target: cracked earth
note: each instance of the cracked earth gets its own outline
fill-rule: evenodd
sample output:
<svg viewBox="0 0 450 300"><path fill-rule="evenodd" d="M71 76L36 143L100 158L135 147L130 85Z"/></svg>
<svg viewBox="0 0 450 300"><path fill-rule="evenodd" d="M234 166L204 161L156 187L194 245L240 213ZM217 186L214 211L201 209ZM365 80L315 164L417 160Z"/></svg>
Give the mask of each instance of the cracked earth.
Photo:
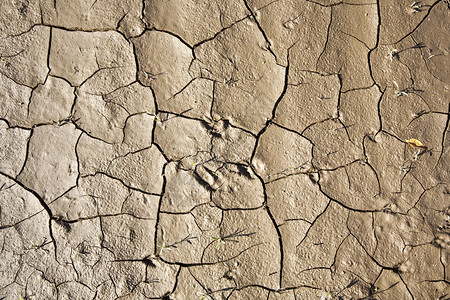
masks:
<svg viewBox="0 0 450 300"><path fill-rule="evenodd" d="M0 12L0 299L257 299L280 300L313 299L450 299L450 196L449 175L450 3L443 0L231 0L2 0Z"/></svg>

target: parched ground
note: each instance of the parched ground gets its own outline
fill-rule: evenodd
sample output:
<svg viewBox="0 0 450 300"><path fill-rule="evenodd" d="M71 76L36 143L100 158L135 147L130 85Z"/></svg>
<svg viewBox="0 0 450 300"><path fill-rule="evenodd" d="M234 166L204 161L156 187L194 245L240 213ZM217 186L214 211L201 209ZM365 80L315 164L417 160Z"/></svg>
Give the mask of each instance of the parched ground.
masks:
<svg viewBox="0 0 450 300"><path fill-rule="evenodd" d="M306 299L450 299L450 133L450 2L446 0L157 0L1 0L0 13L0 299L176 299L180 300L233 299L291 300Z"/></svg>

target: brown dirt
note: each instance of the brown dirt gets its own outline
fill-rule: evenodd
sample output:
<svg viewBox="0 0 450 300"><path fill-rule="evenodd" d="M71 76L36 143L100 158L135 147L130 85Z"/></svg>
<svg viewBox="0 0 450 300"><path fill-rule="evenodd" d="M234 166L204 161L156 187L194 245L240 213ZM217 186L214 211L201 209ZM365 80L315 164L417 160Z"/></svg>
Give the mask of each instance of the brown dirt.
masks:
<svg viewBox="0 0 450 300"><path fill-rule="evenodd" d="M0 299L176 299L180 300L231 299L295 300L300 299L450 299L450 130L450 4L448 0L214 0L3 0L0 9Z"/></svg>

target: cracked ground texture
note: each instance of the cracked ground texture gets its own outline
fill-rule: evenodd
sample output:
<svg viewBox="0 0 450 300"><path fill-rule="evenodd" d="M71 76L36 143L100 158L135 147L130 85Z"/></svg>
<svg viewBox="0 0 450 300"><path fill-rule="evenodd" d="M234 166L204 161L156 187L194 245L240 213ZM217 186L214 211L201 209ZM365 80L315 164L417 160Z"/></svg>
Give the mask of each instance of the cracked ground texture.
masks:
<svg viewBox="0 0 450 300"><path fill-rule="evenodd" d="M450 2L446 0L129 0L1 0L0 11L0 299L175 299L179 300L234 299L295 300L300 299L450 299L450 124Z"/></svg>

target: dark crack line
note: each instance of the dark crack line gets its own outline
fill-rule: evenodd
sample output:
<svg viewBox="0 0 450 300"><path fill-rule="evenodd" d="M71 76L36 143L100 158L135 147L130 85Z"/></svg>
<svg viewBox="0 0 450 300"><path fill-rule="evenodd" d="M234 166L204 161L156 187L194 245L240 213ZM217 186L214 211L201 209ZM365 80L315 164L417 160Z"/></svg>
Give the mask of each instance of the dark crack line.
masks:
<svg viewBox="0 0 450 300"><path fill-rule="evenodd" d="M79 145L79 143L83 134L82 131L79 135L75 144L74 150L77 163L77 176L76 180L77 186L81 176L80 169L81 163L80 165L80 160L79 155L77 150Z"/></svg>
<svg viewBox="0 0 450 300"><path fill-rule="evenodd" d="M353 35L346 32L340 30L339 32L343 33L343 34L348 36L363 44L368 50L370 50L370 46L369 48L368 46L365 42Z"/></svg>
<svg viewBox="0 0 450 300"><path fill-rule="evenodd" d="M330 34L333 20L333 7L331 7L330 12L330 21L327 28L327 37L323 49L319 55L319 56L316 62L316 72L318 69L318 65L327 48L328 43L330 38ZM342 85L342 83L340 78L341 87Z"/></svg>
<svg viewBox="0 0 450 300"><path fill-rule="evenodd" d="M341 74L337 74L337 75L339 82L339 86L338 95L336 111L337 111L337 118L339 119L341 116L340 108L342 97L343 90L342 92L343 82L342 76Z"/></svg>
<svg viewBox="0 0 450 300"><path fill-rule="evenodd" d="M400 276L400 272L397 266L389 267L390 266L385 266L378 262L368 251L364 246L357 236L348 228L348 221L347 224L347 228L349 232L355 239L364 251L369 258L379 267L382 268L382 272L384 270L388 270L393 272L399 276ZM376 248L374 251L374 256L376 252ZM375 237L376 239L376 234Z"/></svg>
<svg viewBox="0 0 450 300"><path fill-rule="evenodd" d="M263 182L266 184L269 184L288 178L292 176L301 175L310 176L310 179L313 174L317 174L319 172L317 171L312 171L298 172L286 173L288 172L284 172L288 170L284 170L282 171L272 175L281 175L283 176L279 177ZM305 164L310 161L307 161L299 167L298 167L293 170L298 169L303 169Z"/></svg>
<svg viewBox="0 0 450 300"><path fill-rule="evenodd" d="M45 79L43 83L38 83L36 87L33 88L30 94L27 105L27 120L28 120L30 112L30 107L32 103L33 96L38 86L44 86L46 83L49 76L49 72L48 72Z"/></svg>
<svg viewBox="0 0 450 300"><path fill-rule="evenodd" d="M163 181L161 195L158 203L158 207L156 215L155 229L154 240L154 249L153 253L154 257L159 255L157 252L158 228L160 225L161 205L162 207L163 198L165 194L166 190L167 180L165 172L167 167L170 162L171 161L167 161L163 166L162 174L163 178Z"/></svg>
<svg viewBox="0 0 450 300"><path fill-rule="evenodd" d="M199 207L211 204L211 200L209 200L206 202L194 205L192 208L187 211L170 211L160 210L161 215L162 214L173 215L187 215L189 214L193 216L194 217L194 221L196 221L193 212ZM221 209L221 208L215 205L213 206ZM200 230L200 226L196 225L199 227Z"/></svg>
<svg viewBox="0 0 450 300"><path fill-rule="evenodd" d="M414 122L421 117L426 115L433 114L439 114L446 115L447 117L448 113L447 112L433 111L428 111L422 110L414 114L414 115L413 119L406 125L406 129L408 127ZM428 106L428 105L426 102L425 104Z"/></svg>
<svg viewBox="0 0 450 300"><path fill-rule="evenodd" d="M127 66L122 66L104 67L100 67L97 62L97 64L99 68L92 74L83 81L78 87L80 87L80 88L96 75L100 72L105 70L110 71L108 70L113 70L126 69L130 67L129 65ZM121 86L121 88L126 87L126 84L125 86Z"/></svg>
<svg viewBox="0 0 450 300"><path fill-rule="evenodd" d="M364 252L366 252L370 257L369 253L357 236L352 231L349 226L350 218L350 213L347 218L347 220L345 224L350 235L352 235L361 247L363 248ZM372 221L372 229L374 229L374 220L373 213L371 213ZM376 245L375 248L373 252L374 255L376 251ZM375 232L374 230L374 236L377 241Z"/></svg>
<svg viewBox="0 0 450 300"><path fill-rule="evenodd" d="M371 78L374 84L378 89L378 91L382 93L381 94L380 98L377 104L378 112L378 116L380 125L380 129L378 130L377 134L382 130L382 126L381 105L381 101L385 93L386 89L386 88L382 91L380 86L376 81L374 77L372 65L371 55L373 51L375 51L378 47L380 42L381 22L381 7L380 0L377 0L376 4L377 6L377 11L378 21L377 25L376 42L375 47L371 49L369 48L368 47L369 50L367 54L367 60L369 72Z"/></svg>
<svg viewBox="0 0 450 300"><path fill-rule="evenodd" d="M333 268L336 264L338 254L341 248L344 243L351 235L350 231L342 240L339 245L336 249L335 252L333 259L333 263L328 268L332 274L332 276L335 276L336 274L336 270L333 271ZM349 215L350 211L348 211L347 220ZM347 229L348 231L348 228Z"/></svg>
<svg viewBox="0 0 450 300"><path fill-rule="evenodd" d="M1 121L5 122L9 130L10 129L17 128L21 129L30 131L29 130L31 129L25 127L19 126L11 126L10 122L6 119L0 117L0 121Z"/></svg>
<svg viewBox="0 0 450 300"><path fill-rule="evenodd" d="M302 218L287 218L289 219L284 219L282 224L281 222L278 226L279 227L280 227L284 225L288 222L293 222L300 221L308 223L310 225L312 225L312 222L306 219Z"/></svg>
<svg viewBox="0 0 450 300"><path fill-rule="evenodd" d="M210 111L209 112L210 116L209 116L211 120L213 120L214 110L216 99L215 95L216 93L216 89L217 81L215 80L213 81L212 90L212 98L210 107Z"/></svg>
<svg viewBox="0 0 450 300"><path fill-rule="evenodd" d="M268 51L272 54L275 59L275 61L277 61L277 57L271 48L271 43L261 25L257 19L255 15L251 9L249 5L247 0L243 0L244 3L247 9L250 13L254 22L255 22L259 30L263 36L266 42Z"/></svg>
<svg viewBox="0 0 450 300"><path fill-rule="evenodd" d="M49 43L47 57L47 64L48 72L47 76L51 73L50 60L50 58L52 50L53 32L53 27L50 27L49 36Z"/></svg>
<svg viewBox="0 0 450 300"><path fill-rule="evenodd" d="M63 126L67 124L73 124L75 128L82 132L83 133L85 132L81 129L77 128L76 124L74 123L78 121L78 119L74 120L72 115L60 120L55 120L47 122L37 123L31 125L30 127L16 126L10 127L13 128L18 128L26 130L30 130L41 127L46 126L53 126L58 127ZM99 137L95 139L99 140ZM107 143L104 141L103 141L103 142Z"/></svg>
<svg viewBox="0 0 450 300"><path fill-rule="evenodd" d="M120 31L120 27L122 22L123 22L125 18L128 14L130 12L126 12L122 6L122 13L123 13L122 17L118 20L115 30L117 32L123 36L125 40L127 40L130 44L131 42L128 38L124 33Z"/></svg>
<svg viewBox="0 0 450 300"><path fill-rule="evenodd" d="M422 192L415 203L411 208L409 208L405 214L406 215L408 215L410 210L415 209L419 212L422 217L422 220L419 221L424 222L425 222L425 218L422 211L419 210L421 209L416 208L416 207L425 194L426 193L436 188L440 185L444 185L447 183L438 183L435 185L427 189L426 189L420 181L412 174L411 175L419 184L423 190ZM442 212L440 211L438 210L438 212Z"/></svg>
<svg viewBox="0 0 450 300"><path fill-rule="evenodd" d="M375 81L372 85L363 87L350 88L350 89L343 91L340 93L344 94L355 91L369 90L370 89L374 86L376 86L376 85Z"/></svg>
<svg viewBox="0 0 450 300"><path fill-rule="evenodd" d="M424 193L431 189L437 186L437 185L432 187L432 188L426 189L424 186L412 172L411 174L411 172L414 167L413 166L412 167L413 163L412 161L409 166L406 168L406 172L405 173L402 177L400 181L400 190L396 192L393 192L393 194L401 194L403 191L403 182L407 175L410 174L413 178L421 187L423 191L422 192L418 199L412 207L407 210L406 214L408 214L411 209L415 208L416 204L417 205L421 198ZM408 205L409 205L409 203L405 201Z"/></svg>
<svg viewBox="0 0 450 300"><path fill-rule="evenodd" d="M363 153L365 157L365 164L370 167L370 168L374 173L375 174L378 186L378 192L374 197L381 195L381 182L377 172L375 168L370 164L369 159L366 152L365 144L364 142L366 137L368 137L367 135L363 137L363 143L362 141L363 149Z"/></svg>
<svg viewBox="0 0 450 300"><path fill-rule="evenodd" d="M381 294L393 288L398 284L401 282L399 281L398 281L392 284L388 287L382 290L377 290L375 284L377 282L381 275L383 271L382 269L375 281L372 285L371 287L371 291L370 295L362 298L360 299L372 299L371 297L375 296L376 295Z"/></svg>
<svg viewBox="0 0 450 300"><path fill-rule="evenodd" d="M13 224L2 225L0 226L0 230L3 229L11 228L15 227L20 224L28 220L29 220L43 212L46 209L42 209L30 215L25 218L18 221ZM0 216L1 214L1 207L0 205ZM24 201L24 200L22 197L21 199ZM1 253L3 250L2 248L2 251L0 251ZM4 247L4 244L3 245Z"/></svg>
<svg viewBox="0 0 450 300"><path fill-rule="evenodd" d="M118 300L119 296L117 292L117 286L111 274L112 273L108 273L108 275L113 286L114 292L116 295L116 296Z"/></svg>
<svg viewBox="0 0 450 300"><path fill-rule="evenodd" d="M340 168L345 168L349 165L354 164L352 163L362 162L365 164L367 163L361 160L357 160L345 166L340 166L333 170L320 170L318 171L319 177L319 179L317 183L322 194L328 198L331 201L336 203L342 207L348 210L350 210L356 212L360 212L364 213L371 212L381 212L384 210L382 209L378 210L368 209L359 209L351 207L343 203L327 194L323 189L321 183L321 178L320 174L325 171L334 171Z"/></svg>
<svg viewBox="0 0 450 300"><path fill-rule="evenodd" d="M376 0L377 11L378 21L377 25L376 42L375 47L369 51L368 55L370 58L370 53L377 48L378 48L380 42L381 24L382 20L381 15L381 6L380 1L382 0ZM370 64L369 62L369 66L370 68ZM369 61L370 63L370 60ZM372 73L371 74L372 76ZM375 83L375 80L374 81Z"/></svg>
<svg viewBox="0 0 450 300"><path fill-rule="evenodd" d="M4 188L6 184L7 183L3 183L1 187L0 188L0 192L5 191L13 187L13 185L14 187L16 183L10 184L12 185L5 187L7 188ZM1 206L0 208L1 210Z"/></svg>
<svg viewBox="0 0 450 300"><path fill-rule="evenodd" d="M43 24L37 24L35 23L25 31L21 32L17 34L12 34L7 36L7 38L14 38L21 37L21 36L31 32L35 27L39 27L41 26L46 27L50 27L49 25Z"/></svg>
<svg viewBox="0 0 450 300"><path fill-rule="evenodd" d="M44 24L44 16L42 6L42 1L39 1L39 10L40 24ZM53 0L55 1L57 0Z"/></svg>
<svg viewBox="0 0 450 300"><path fill-rule="evenodd" d="M49 70L47 77L50 77L59 79L64 81L73 88L75 88L77 87L73 85L68 81L69 80L65 78L58 75L52 74L50 74L51 69L50 69L49 65L48 68L50 71Z"/></svg>
<svg viewBox="0 0 450 300"><path fill-rule="evenodd" d="M236 285L235 287L223 288L216 291L213 290L207 287L198 280L194 275L188 267L188 271L190 274L194 279L202 288L206 293L204 294L206 295L214 300L215 299L212 295L212 294L223 291L227 291L229 290L233 291L236 289Z"/></svg>
<svg viewBox="0 0 450 300"><path fill-rule="evenodd" d="M231 211L255 211L262 208L265 208L265 204L263 204L259 206L255 207L243 208L238 207L238 208L233 207L231 208L224 208L219 205L217 205L217 204L213 202L215 201L211 202L214 203L214 207L216 207L224 211L224 212ZM204 203L206 204L210 203L209 201L208 203Z"/></svg>
<svg viewBox="0 0 450 300"><path fill-rule="evenodd" d="M278 236L279 247L280 253L280 260L279 281L279 287L281 288L283 280L284 260L284 250L282 237L280 229L276 222L276 221L268 206L266 204L265 209L266 211L273 224ZM263 185L264 189L264 193L265 203L267 203L267 194L265 185Z"/></svg>
<svg viewBox="0 0 450 300"><path fill-rule="evenodd" d="M420 93L426 92L424 90L418 89L414 87L415 83L414 74L412 70L406 63L402 62L400 58L399 57L398 62L401 64L406 68L407 68L409 73L410 79L411 82L409 86L399 91L396 91L397 97L403 96L403 95L407 96L409 94L413 94L421 98L424 103L428 108L430 111L431 109L429 105L424 98ZM409 127L409 125L412 121L408 124ZM406 50L408 49L403 49Z"/></svg>
<svg viewBox="0 0 450 300"><path fill-rule="evenodd" d="M175 97L176 97L180 94L196 80L198 78L194 78L192 79L183 87L168 99L166 100L169 101L175 99Z"/></svg>
<svg viewBox="0 0 450 300"><path fill-rule="evenodd" d="M440 78L435 75L431 70L427 60L426 61L425 55L421 47L421 53L422 59L429 73L437 80L443 83L444 84L446 84L447 83ZM418 44L414 35L411 35L412 40L417 44ZM431 56L428 57L428 60L436 56L440 56L440 53L439 55ZM431 48L430 50L430 55L431 53Z"/></svg>
<svg viewBox="0 0 450 300"><path fill-rule="evenodd" d="M29 86L27 85L19 82L15 79L6 74L2 71L0 71L0 74L12 81L16 84L20 86L22 86L28 88L32 90L35 87Z"/></svg>
<svg viewBox="0 0 450 300"><path fill-rule="evenodd" d="M276 112L277 108L281 102L285 95L289 86L289 80L290 60L289 62L290 56L290 49L294 46L292 46L287 49L287 66L285 67L284 86L282 91L280 95L275 103L273 108L272 110L272 114L271 118L267 121L265 126L256 136L259 141L260 136L267 130L267 129L271 122L272 123L276 116Z"/></svg>
<svg viewBox="0 0 450 300"><path fill-rule="evenodd" d="M22 166L20 170L17 174L16 178L18 178L22 173L25 169L28 159L30 151L30 145L31 139L34 133L34 129L32 129L31 128L30 133L27 139L25 155L24 161ZM1 174L1 170L0 172Z"/></svg>
<svg viewBox="0 0 450 300"><path fill-rule="evenodd" d="M181 271L183 267L179 267L175 276L175 282L172 291L167 293L163 296L162 300L170 300L169 295L174 293L176 290L180 281L179 278Z"/></svg>
<svg viewBox="0 0 450 300"><path fill-rule="evenodd" d="M105 93L97 93L86 91L83 92L86 93L86 94L96 96L102 96L102 100L106 102L112 102L113 99L118 98L116 97L108 99L107 98L107 97L116 92L127 87L129 87L134 84L137 83L146 88L148 87L143 85L142 85L137 79L123 86L120 86L112 90ZM78 86L73 86L71 87L80 88L79 86ZM70 84L66 78L65 81L69 83ZM57 77L58 76L52 75L53 77ZM60 78L63 79L65 78Z"/></svg>
<svg viewBox="0 0 450 300"><path fill-rule="evenodd" d="M415 27L415 28L406 35L396 42L392 44L397 44L401 42L408 37L414 33L425 21L429 16L434 7L439 3L443 1L442 0L438 0L432 4L429 8L426 14L422 19Z"/></svg>
<svg viewBox="0 0 450 300"><path fill-rule="evenodd" d="M55 258L57 257L57 244L55 239L53 235L53 229L52 231L51 221L53 217L51 210L44 200L38 193L24 185L21 181L19 181L12 177L0 171L0 175L6 177L17 184L22 188L31 193L39 201L41 205L47 213L49 217L48 223L49 229L49 234L52 240L53 246L54 246Z"/></svg>
<svg viewBox="0 0 450 300"><path fill-rule="evenodd" d="M118 178L114 178L113 175L109 174L110 170L110 169L115 161L119 159L125 158L130 155L131 156L150 149L154 145L151 145L140 149L139 149L127 152L123 154L118 154L109 161L105 171L97 171L92 175L95 175L99 173L103 173L103 175L105 175L123 182L124 181ZM90 176L93 174L89 174L81 176L84 177ZM127 186L126 184L123 185Z"/></svg>
<svg viewBox="0 0 450 300"><path fill-rule="evenodd" d="M351 184L350 175L349 177L348 171L346 167L342 168L344 169L347 179L348 183L348 189L350 193L352 191Z"/></svg>
<svg viewBox="0 0 450 300"><path fill-rule="evenodd" d="M444 254L448 251L442 248L440 250L440 262L442 266L443 270L443 274L444 282L447 282L445 283L450 284L446 279L447 277L447 271L446 264L444 258Z"/></svg>
<svg viewBox="0 0 450 300"><path fill-rule="evenodd" d="M272 122L275 117L277 107L282 100L284 96L286 93L288 87L289 69L289 50L288 53L288 64L286 68L285 76L285 80L284 87L280 96L277 100L272 111L272 115L270 119L266 122L265 126L257 133L256 138L256 142L253 150L251 156L250 161L253 161L256 151L258 147L260 138L268 128ZM256 174L255 170L254 170L252 165L251 164L252 170L255 174Z"/></svg>
<svg viewBox="0 0 450 300"><path fill-rule="evenodd" d="M277 2L281 1L283 0L272 0L272 1L258 8L255 8L255 11L259 11L264 9L272 5Z"/></svg>
<svg viewBox="0 0 450 300"><path fill-rule="evenodd" d="M373 253L374 256L377 250L379 245L379 241L377 237L377 234L375 228L375 214L373 211L371 214L372 223L371 221L371 226L372 230L375 240L375 245ZM361 245L363 244L361 243L360 243Z"/></svg>
<svg viewBox="0 0 450 300"><path fill-rule="evenodd" d="M61 193L61 194L57 196L52 200L47 203L48 206L50 207L53 203L57 201L67 194L69 193L76 188L77 188L78 183L77 185L72 186L70 187L65 191Z"/></svg>
<svg viewBox="0 0 450 300"><path fill-rule="evenodd" d="M335 3L326 5L316 1L311 0L307 0L305 1L313 3L322 7L332 7L340 5L358 6L363 6L374 5L377 3L350 3L343 1L342 1Z"/></svg>
<svg viewBox="0 0 450 300"><path fill-rule="evenodd" d="M65 219L64 217L58 216L53 216L52 219L53 220L59 223L69 224L80 223L84 221L91 220L93 220L103 218L122 216L129 216L136 219L144 221L153 221L157 220L153 218L140 217L129 213L119 212L121 213L109 214L99 214L92 216L84 217L80 217L76 219Z"/></svg>
<svg viewBox="0 0 450 300"><path fill-rule="evenodd" d="M184 44L187 47L193 52L194 48L194 46L192 46L188 43L180 36L175 33L172 32L167 30L159 29L155 27L150 27L146 29L150 31L154 31L168 34L174 37Z"/></svg>
<svg viewBox="0 0 450 300"><path fill-rule="evenodd" d="M204 261L205 254L207 249L215 242L215 240L210 242L209 242L202 251L202 256L201 254L200 262L203 263ZM224 212L225 211L221 210L221 218L219 223L216 229L220 232L223 224L224 218ZM211 197L211 194L210 195ZM212 203L212 200L211 201Z"/></svg>
<svg viewBox="0 0 450 300"><path fill-rule="evenodd" d="M345 130L347 137L351 144L352 143L354 146L355 144L354 140L353 142L350 135L348 131L348 128L354 125L354 124L347 125L340 119L342 118L337 118L336 120L341 124L343 129Z"/></svg>
<svg viewBox="0 0 450 300"><path fill-rule="evenodd" d="M244 17L234 22L230 25L221 29L221 30L217 32L211 37L199 42L192 47L194 50L198 47L210 41L214 40L214 39L225 31L231 28L237 24L249 18L251 15L250 16L249 14Z"/></svg>
<svg viewBox="0 0 450 300"><path fill-rule="evenodd" d="M135 61L136 71L135 77L137 82L139 82L143 87L147 86L143 84L139 79L139 73L140 71L144 72L144 70L140 70L140 66L138 56L136 49L136 45L135 44L131 42L131 44L133 55ZM152 93L154 99L156 112L157 110L157 106L156 99L154 91L151 87L149 87ZM141 35L145 34L145 30L144 30ZM142 0L144 1L146 0ZM137 38L136 36L135 38Z"/></svg>
<svg viewBox="0 0 450 300"><path fill-rule="evenodd" d="M399 272L396 272L402 282L410 295L413 300L415 299L414 295L413 294L406 283L403 278Z"/></svg>
<svg viewBox="0 0 450 300"><path fill-rule="evenodd" d="M115 257L116 255L113 250L109 248L105 245L107 242L107 241L105 237L103 226L103 221L104 223L103 217L100 216L99 219L99 225L101 233L101 241L100 245L102 249L104 249L109 252ZM97 202L97 214L99 214L99 207Z"/></svg>
<svg viewBox="0 0 450 300"><path fill-rule="evenodd" d="M10 35L14 37L27 33L37 26L44 26L62 30L72 32L77 32L81 31L89 33L101 33L110 32L114 30L114 32L116 28L112 27L106 27L108 28L102 27L96 27L88 29L75 26L71 27L66 27L50 23L48 23L42 22L41 24L37 24L33 25L30 29L25 32L15 35Z"/></svg>
<svg viewBox="0 0 450 300"><path fill-rule="evenodd" d="M185 114L193 109L194 108L190 108L180 113L164 110L158 110L158 114L160 115L159 122L164 123L171 120L179 117L182 118L186 119L200 122L204 123L206 121L205 120L198 118L192 117L185 115ZM163 118L163 114L167 115ZM169 115L173 115L174 116L169 116Z"/></svg>
<svg viewBox="0 0 450 300"><path fill-rule="evenodd" d="M226 259L220 260L213 262L204 262L192 263L174 262L168 261L158 255L154 255L158 257L159 257L160 260L167 264L172 265L177 265L181 267L189 267L204 266L208 266L220 264L231 261L237 258L242 254L247 251L251 250L253 248L263 245L263 243L258 243L244 249L235 255L230 257ZM210 245L215 242L214 241L209 244Z"/></svg>
<svg viewBox="0 0 450 300"><path fill-rule="evenodd" d="M305 127L300 133L303 137L304 136L304 132L318 124L320 124L331 120L335 120L335 118L331 117L325 119L315 122L314 122ZM311 140L309 141L314 145L315 145ZM339 96L340 98L340 93Z"/></svg>
<svg viewBox="0 0 450 300"><path fill-rule="evenodd" d="M130 190L139 192L146 195L156 196L160 197L163 193L159 194L159 193L148 192L143 190L136 187L133 187L125 183L123 179L115 177L112 175L106 172L101 171L97 171L93 174L90 174L81 176L81 178L91 177L95 177L97 175L102 175L111 179L119 181L123 186ZM147 148L146 148L142 150L138 150L137 152L149 149ZM164 173L164 168L163 171Z"/></svg>
<svg viewBox="0 0 450 300"><path fill-rule="evenodd" d="M444 153L445 147L445 142L447 134L450 130L449 128L450 124L450 102L449 102L447 115L447 119L442 136L441 147L441 152L439 157L435 165L432 170L434 171L439 164L442 157Z"/></svg>
<svg viewBox="0 0 450 300"><path fill-rule="evenodd" d="M414 205L411 207L406 211L406 215L409 214L410 211L415 208L428 190L424 188L424 187L417 179L413 174L412 176L421 186L423 190L419 197L418 197L417 201L415 201ZM402 192L402 185L403 179L402 177L401 188L400 192Z"/></svg>
<svg viewBox="0 0 450 300"><path fill-rule="evenodd" d="M209 230L204 230L201 225L197 219L196 215L194 213L195 209L198 207L209 205L211 206L209 207L215 207L210 204L211 202L210 200L209 202L200 204L195 206L189 213L192 216L195 223L197 227L202 233L202 234L208 231ZM214 230L219 229L219 226L218 226L213 229Z"/></svg>
<svg viewBox="0 0 450 300"><path fill-rule="evenodd" d="M324 210L319 214L318 214L312 222L301 241L296 245L296 250L301 245L308 236L309 231L310 231L318 219L326 212L330 205L332 201L330 200Z"/></svg>
<svg viewBox="0 0 450 300"><path fill-rule="evenodd" d="M3 61L3 59L8 58L12 58L20 55L26 50L24 49L20 50L19 52L12 54L5 55L1 54L0 55L0 60Z"/></svg>
<svg viewBox="0 0 450 300"><path fill-rule="evenodd" d="M285 126L279 124L279 123L273 121L270 123L274 125L272 126L275 126L287 131L295 134L298 135L303 138L307 140L313 145L314 145L310 139L303 135L299 132L293 129L291 129Z"/></svg>
<svg viewBox="0 0 450 300"><path fill-rule="evenodd" d="M381 130L380 132L384 133L394 138L400 142L403 143L405 143L405 141L404 141L398 137L396 135L385 130Z"/></svg>
<svg viewBox="0 0 450 300"><path fill-rule="evenodd" d="M154 133L152 139L152 143L156 146L164 156L166 158L166 162L163 168L163 187L161 195L157 194L154 195L160 196L159 206L158 209L155 236L155 246L156 244L157 232L159 220L160 213L165 213L160 210L162 198L164 196L165 192L166 177L165 176L165 168L170 161L164 154L162 150L154 141ZM257 139L254 150L252 154L252 159L253 159L259 140L261 136L272 122L273 124L282 128L301 135L301 133L285 128L273 122L274 116L275 118L276 107L283 97L283 96L286 91L287 86L285 83L285 87L282 94L275 105L273 111L272 115L272 119L266 123L266 125L256 136ZM271 50L269 41L263 30L252 11L248 5L247 1L244 0L245 4L247 8L251 13L251 15L268 44L268 49L276 59L276 57L272 50ZM268 207L266 207L268 213L274 224L276 229L279 236L281 252L281 259L280 282L281 287L281 272L283 269L283 253L281 235L278 227L275 222L275 220L272 215ZM441 153L439 157L438 162L440 161L444 151L444 144L446 136L447 129L449 125L450 113L450 104L449 109L448 116L445 128L443 134ZM342 204L326 195L329 200L330 200L327 206L323 212L319 215L316 218L311 224L308 230L308 233L316 220L325 212L332 201L336 202L343 206ZM28 136L27 146L26 157L23 165L19 175L21 174L24 168L28 158L29 142L33 133L32 129L29 138ZM380 104L384 94L385 90L384 90L379 100L378 105L378 114L380 121L380 128L379 132L382 131ZM328 28L327 39L323 50L319 57L318 62L320 58L325 51L327 46L332 19L332 13L330 23ZM82 132L79 136L76 143L75 148L75 152L77 159L78 167L79 165L79 159L78 154L76 150L81 137L83 132L89 136L91 136L82 130ZM50 51L52 32L53 27L50 27L50 43L48 55L47 59L48 63L49 72L50 72L49 61L50 55ZM191 266L189 265L178 264L180 267L178 272L174 288L174 292L178 283L178 276L180 273L182 267L187 266ZM412 34L417 29L430 13L432 6L428 11L428 12L424 19L419 24L415 29L406 36L401 39L403 39ZM379 40L379 33L380 29L381 19L380 13L378 13L379 20L377 38L377 45L374 49L378 46ZM254 285L250 285L243 288L252 286L256 287L260 287L266 290L272 291L272 290L262 286ZM267 197L266 192L266 187L263 181L264 194L265 196L265 203L267 203L266 198ZM380 184L379 179L377 174L373 168L369 163L368 165L372 168L375 173L377 177L378 184L380 190ZM338 3L326 6L327 7L333 6L346 3L342 1ZM286 69L286 82L287 82L289 63L289 58L288 61L288 66ZM405 285L412 297L412 294L409 290L406 284L400 276L402 281ZM144 12L145 6L145 1L143 0L143 4L142 13ZM371 75L373 80L372 72L370 64L370 59L369 61L369 66ZM80 171L78 168L78 172L77 183L80 176ZM380 12L379 8L380 4L377 0L378 12ZM318 4L318 5L325 6L310 0L307 1ZM53 241L55 245L55 253L56 251L56 243L52 236ZM154 127L153 125L153 134L156 127L156 122ZM54 0L54 6L56 10L56 0ZM250 16L248 15L241 20L247 19ZM192 275L190 270L188 270L197 282L199 281ZM220 32L215 35L217 35L227 28L223 28ZM175 35L177 37L184 43L187 45L182 39ZM136 60L136 67L138 71L138 65ZM155 104L156 112L158 112L157 106ZM37 198L42 202L45 201L40 198ZM48 213L51 214L50 210L47 206L48 210ZM438 1L433 4L434 5L442 1ZM338 103L338 115L339 113L339 102ZM173 35L175 34L169 32L165 32ZM354 210L350 208L347 208L354 211L358 211L359 210ZM56 219L54 217L51 215L51 219ZM341 91L339 93L339 98L340 100ZM104 217L108 215L98 216L99 217ZM336 261L336 256L338 251L336 251L335 256ZM357 4L360 5L369 5L367 4ZM194 47L188 45L191 49ZM112 178L110 175L104 174ZM321 188L320 189L322 193L324 193ZM155 101L156 104L156 97L154 97ZM349 237L349 234L344 240ZM74 104L75 105L76 100L75 98ZM388 268L382 267L385 269L390 269ZM375 85L379 86L375 82ZM164 111L159 111L160 113L163 112ZM241 208L236 210L242 210ZM31 94L32 95L34 90L33 90ZM391 270L395 271L394 268ZM232 26L236 24L235 22ZM156 30L155 28L151 30ZM340 247L343 242L341 242ZM336 262L334 260L333 264ZM113 282L113 283L115 287L115 283ZM200 286L202 284L199 282ZM153 89L152 91L154 96ZM364 136L363 141L364 145L364 143ZM421 197L424 194L422 193ZM351 232L349 233L354 235ZM182 114L180 114L183 118ZM435 167L436 169L437 163ZM0 172L0 174L4 174ZM147 194L149 193L143 192ZM46 208L44 205L44 209ZM305 239L307 235L306 233ZM213 38L209 39L212 40ZM197 45L193 46L196 47ZM369 57L370 57L370 50ZM316 67L317 69L317 62ZM32 192L34 191L29 190ZM51 230L51 223L50 228ZM103 235L103 229L102 232ZM95 4L96 0L94 3ZM275 2L277 1L272 1ZM134 47L133 50L134 52ZM342 88L342 83L341 86ZM30 98L31 100L31 95ZM212 107L211 110L212 112ZM348 136L348 131L347 134ZM367 160L367 155L366 158ZM360 244L362 247L361 243ZM298 246L301 244L297 245ZM78 276L78 271L77 274Z"/></svg>
<svg viewBox="0 0 450 300"><path fill-rule="evenodd" d="M126 137L125 130L127 126L127 124L130 119L130 118L141 115L145 115L153 117L155 117L155 115L151 113L145 112L128 113L128 112L123 106L119 104L113 103L113 104L118 106L127 111L128 115L125 119L124 123L124 127L120 129L122 129L122 140L120 144L126 144L125 141ZM146 146L142 148L132 151L133 153L132 154L148 149L151 147L151 143L150 142L150 146ZM153 132L153 128L152 126L152 130ZM151 125L154 125L154 121L153 124ZM124 155L125 156L128 154Z"/></svg>
<svg viewBox="0 0 450 300"><path fill-rule="evenodd" d="M325 270L330 271L331 274L332 272L330 268L330 267L323 266L319 266L317 267L313 267L302 270L295 275L299 275L303 273L317 270Z"/></svg>
<svg viewBox="0 0 450 300"><path fill-rule="evenodd" d="M381 94L377 103L377 111L379 123L380 125L378 130L376 134L376 135L382 131L383 129L382 123L383 124L382 120L381 107L381 103L383 99L387 88L385 88L382 92L381 90ZM379 90L380 90L380 87L375 83ZM370 63L369 66L370 68Z"/></svg>
<svg viewBox="0 0 450 300"><path fill-rule="evenodd" d="M89 137L98 141L100 141L109 145L114 145L114 143L106 141L100 138L95 136L90 132L89 132L81 127L82 125L83 124L79 122L79 119L74 119L74 116L77 112L75 108L78 97L77 92L75 89L74 92L75 98L71 109L71 113L68 119L75 127L78 130L82 132L82 134L86 134ZM32 127L34 128L39 126L50 125L56 125L53 123L45 123L43 124L36 124Z"/></svg>

